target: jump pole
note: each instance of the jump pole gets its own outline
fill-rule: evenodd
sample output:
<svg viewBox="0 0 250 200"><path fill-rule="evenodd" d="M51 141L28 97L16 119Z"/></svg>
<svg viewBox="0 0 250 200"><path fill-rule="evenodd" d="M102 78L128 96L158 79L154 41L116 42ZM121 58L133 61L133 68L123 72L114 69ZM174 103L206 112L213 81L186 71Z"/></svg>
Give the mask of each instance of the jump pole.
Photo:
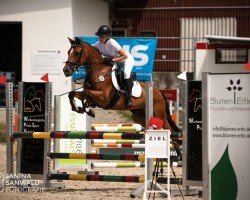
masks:
<svg viewBox="0 0 250 200"><path fill-rule="evenodd" d="M139 140L144 138L144 134L140 133L133 132L125 133L108 133L104 132L86 131L52 131L48 132L16 132L11 135L11 137L15 139L20 138L26 138L45 139L57 138L64 139L120 139L118 140L126 139Z"/></svg>
<svg viewBox="0 0 250 200"><path fill-rule="evenodd" d="M125 183L123 182L130 183L144 183L145 181L145 176L124 176L106 175L95 175L77 174L68 174L66 173L58 174L50 173L52 174L48 174L47 178L50 180L64 180L83 181L89 181L108 182L120 182ZM158 183L166 184L167 182L166 178L162 178L160 176L157 180ZM181 179L172 179L171 177L170 182L172 184L174 184L181 183Z"/></svg>
<svg viewBox="0 0 250 200"><path fill-rule="evenodd" d="M118 163L112 162L94 162L92 163L91 164L91 168L138 168L136 167L141 168L145 167L145 163L143 162L116 162ZM182 167L182 163L180 162L172 162L172 166L175 167ZM167 167L168 166L166 162L163 162L163 167ZM154 167L156 163L154 161Z"/></svg>
<svg viewBox="0 0 250 200"><path fill-rule="evenodd" d="M120 160L137 161L144 161L145 159L144 155L140 154L141 155L132 155L128 154L122 155L102 154L88 153L48 153L48 157L52 159L62 159L60 158L67 159L84 159L101 160Z"/></svg>
<svg viewBox="0 0 250 200"><path fill-rule="evenodd" d="M95 148L145 148L145 144L127 144L129 143L121 144L117 144L112 143L108 144L92 144L91 146Z"/></svg>

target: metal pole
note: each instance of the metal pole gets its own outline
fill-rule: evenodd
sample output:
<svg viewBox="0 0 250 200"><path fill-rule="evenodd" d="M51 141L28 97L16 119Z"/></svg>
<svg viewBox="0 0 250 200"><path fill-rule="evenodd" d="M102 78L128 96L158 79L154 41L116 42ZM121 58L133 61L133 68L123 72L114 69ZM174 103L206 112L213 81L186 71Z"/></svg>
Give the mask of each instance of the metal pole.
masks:
<svg viewBox="0 0 250 200"><path fill-rule="evenodd" d="M13 132L13 103L14 105L13 96L13 83L7 83L6 86L5 90L6 90L6 128L6 143L7 147L6 156L7 174L13 174L13 144L14 142L10 140L10 136Z"/></svg>

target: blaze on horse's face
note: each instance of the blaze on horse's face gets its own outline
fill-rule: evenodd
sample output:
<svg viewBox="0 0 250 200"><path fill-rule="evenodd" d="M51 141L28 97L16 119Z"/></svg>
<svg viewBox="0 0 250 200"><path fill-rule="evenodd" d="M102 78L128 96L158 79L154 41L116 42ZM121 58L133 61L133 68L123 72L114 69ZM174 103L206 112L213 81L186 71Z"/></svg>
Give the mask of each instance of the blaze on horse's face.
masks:
<svg viewBox="0 0 250 200"><path fill-rule="evenodd" d="M66 63L63 69L64 75L67 77L71 76L73 73L75 71L86 62L85 58L83 58L83 48L79 39L77 38L74 40L68 38L71 44L71 46L68 52L68 60L64 63Z"/></svg>

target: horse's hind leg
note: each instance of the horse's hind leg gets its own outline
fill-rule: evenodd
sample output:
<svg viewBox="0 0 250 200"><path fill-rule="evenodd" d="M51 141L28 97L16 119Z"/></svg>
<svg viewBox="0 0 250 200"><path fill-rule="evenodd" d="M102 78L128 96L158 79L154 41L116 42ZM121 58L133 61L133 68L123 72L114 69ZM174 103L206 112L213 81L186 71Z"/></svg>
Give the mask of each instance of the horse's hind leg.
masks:
<svg viewBox="0 0 250 200"><path fill-rule="evenodd" d="M167 129L171 131L171 132L176 130L169 125L167 118L168 116L166 112L166 106L167 106L166 104L162 104L158 103L159 104L155 104L154 111L154 117L156 117L163 120L164 121L163 128L163 129ZM182 159L182 154L180 148L180 144L178 139L171 139L172 141L173 146L177 154L177 159L180 160Z"/></svg>

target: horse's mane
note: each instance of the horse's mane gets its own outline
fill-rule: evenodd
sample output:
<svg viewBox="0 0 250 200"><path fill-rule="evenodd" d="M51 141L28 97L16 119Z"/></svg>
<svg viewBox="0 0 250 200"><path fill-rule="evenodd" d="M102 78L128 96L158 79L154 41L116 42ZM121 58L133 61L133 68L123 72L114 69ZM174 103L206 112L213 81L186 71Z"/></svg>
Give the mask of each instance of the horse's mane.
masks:
<svg viewBox="0 0 250 200"><path fill-rule="evenodd" d="M87 42L83 41L80 41L85 44L86 44L96 50L97 53L101 56L102 56L102 53L98 50L100 49L98 49Z"/></svg>

